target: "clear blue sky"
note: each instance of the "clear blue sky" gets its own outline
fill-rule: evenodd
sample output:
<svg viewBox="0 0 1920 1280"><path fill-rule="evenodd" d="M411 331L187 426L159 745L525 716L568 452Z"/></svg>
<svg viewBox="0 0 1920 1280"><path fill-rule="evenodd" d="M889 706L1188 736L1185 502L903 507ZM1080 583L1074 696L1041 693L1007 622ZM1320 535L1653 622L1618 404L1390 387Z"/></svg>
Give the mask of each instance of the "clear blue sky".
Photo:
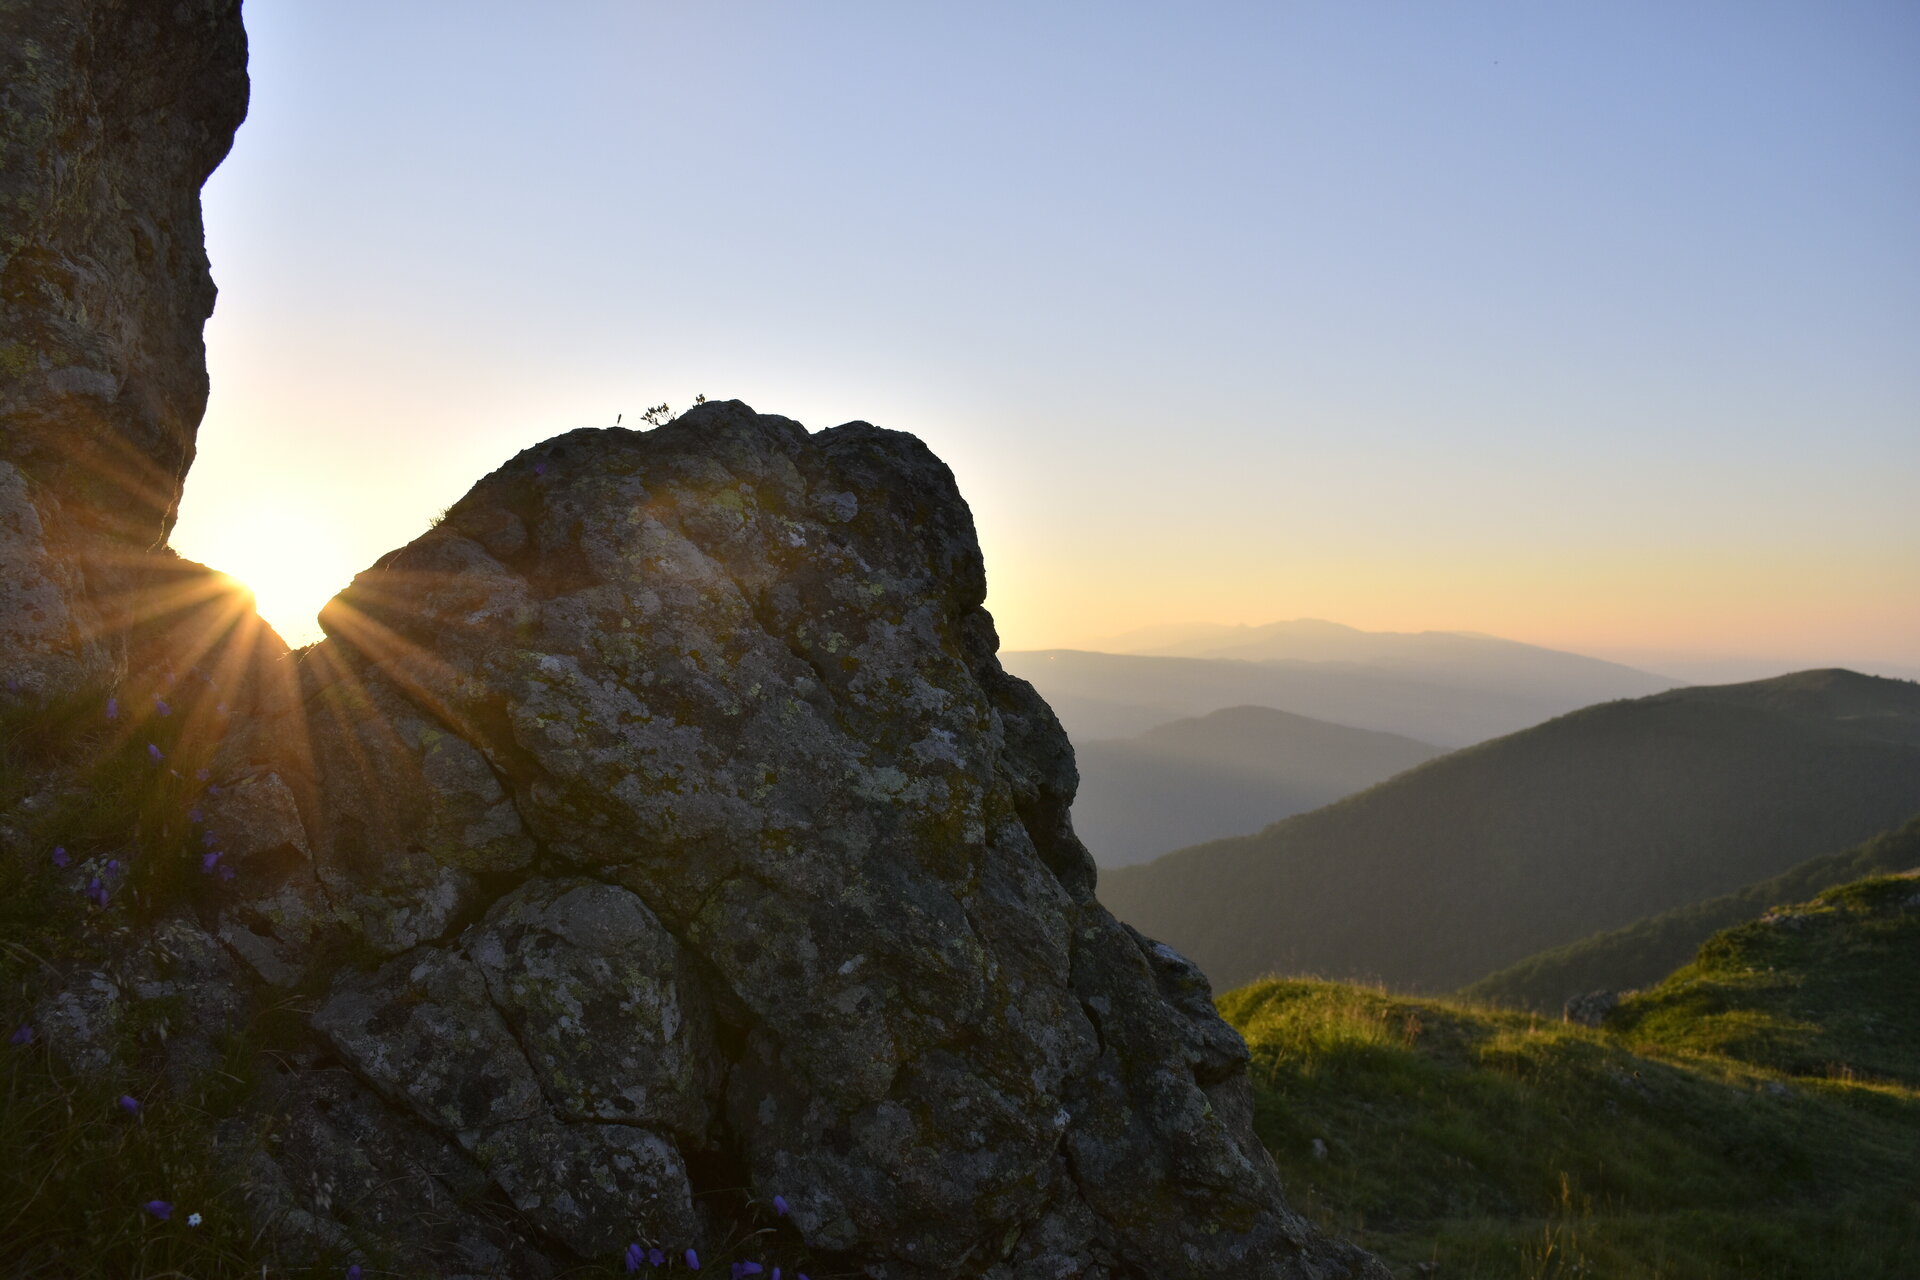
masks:
<svg viewBox="0 0 1920 1280"><path fill-rule="evenodd" d="M1377 629L1466 628L1619 656L1755 654L1810 661L1920 661L1920 3L1732 3L820 3L248 0L255 106L208 193L209 247L222 296L209 332L214 396L176 545L258 580L263 553L287 564L282 620L418 529L487 470L535 439L705 392L823 427L857 417L919 433L953 464L982 527L996 614L1010 646L1080 644L1148 623L1323 616Z"/></svg>

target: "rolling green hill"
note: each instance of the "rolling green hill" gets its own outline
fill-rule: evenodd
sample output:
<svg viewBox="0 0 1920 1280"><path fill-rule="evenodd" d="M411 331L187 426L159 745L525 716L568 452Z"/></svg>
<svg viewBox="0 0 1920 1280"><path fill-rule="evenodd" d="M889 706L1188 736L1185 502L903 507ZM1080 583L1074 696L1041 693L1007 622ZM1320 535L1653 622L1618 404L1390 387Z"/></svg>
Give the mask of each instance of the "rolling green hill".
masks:
<svg viewBox="0 0 1920 1280"><path fill-rule="evenodd" d="M1912 1276L1920 1248L1920 958L1920 881L1881 878L1834 889L1811 904L1714 936L1694 964L1621 1007L1596 1031L1528 1015L1324 982L1265 980L1220 996L1219 1007L1250 1043L1258 1129L1305 1213L1381 1255L1399 1275L1540 1280L1619 1276L1664 1280L1865 1280Z"/></svg>
<svg viewBox="0 0 1920 1280"><path fill-rule="evenodd" d="M1517 734L1443 756L1356 795L1251 835L1204 844L1102 875L1100 896L1123 920L1189 955L1223 987L1274 972L1361 978L1415 991L1448 991L1545 950L1779 875L1805 859L1808 850L1845 847L1890 829L1920 811L1920 684L1818 670L1750 684L1685 689L1587 708Z"/></svg>
<svg viewBox="0 0 1920 1280"><path fill-rule="evenodd" d="M1629 997L1608 1016L1606 1024L1624 1037L1732 1059L1793 1075L1881 1081L1920 1090L1920 874L1875 877L1828 889L1809 903L1769 911L1765 916L1712 937L1693 962L1648 991Z"/></svg>
<svg viewBox="0 0 1920 1280"><path fill-rule="evenodd" d="M1074 827L1101 867L1129 865L1198 841L1253 831L1359 791L1442 753L1442 749L1401 736L1356 729L1265 707L1241 706L1163 725L1134 738L1086 743L1075 749L1081 782L1072 813Z"/></svg>
<svg viewBox="0 0 1920 1280"><path fill-rule="evenodd" d="M1716 931L1756 917L1773 904L1805 900L1830 887L1866 877L1920 867L1920 817L1902 827L1847 850L1810 859L1783 874L1731 893L1676 909L1539 954L1460 989L1459 996L1470 1001L1556 1014L1570 996L1598 989L1623 990L1650 985L1682 964Z"/></svg>

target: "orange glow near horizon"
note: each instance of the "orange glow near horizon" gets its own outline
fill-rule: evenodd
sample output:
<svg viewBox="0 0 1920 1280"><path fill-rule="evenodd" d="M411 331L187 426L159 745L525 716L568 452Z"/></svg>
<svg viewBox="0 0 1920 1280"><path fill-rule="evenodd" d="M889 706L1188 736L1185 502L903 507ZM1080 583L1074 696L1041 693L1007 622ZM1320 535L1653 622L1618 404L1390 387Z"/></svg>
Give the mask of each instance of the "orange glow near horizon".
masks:
<svg viewBox="0 0 1920 1280"><path fill-rule="evenodd" d="M1893 547L1872 558L1807 548L1473 548L1439 544L1403 550L1312 548L1286 559L1249 544L1191 561L1189 541L1106 549L1012 541L983 523L993 613L1005 648L1109 648L1127 632L1158 624L1262 624L1307 616L1371 631L1473 631L1631 662L1634 656L1765 657L1820 666L1875 659L1912 664L1915 656L1885 642L1886 636L1920 636L1920 564L1912 551ZM251 589L260 614L292 646L320 639L317 611L386 549L322 505L291 499L187 505L175 546Z"/></svg>
<svg viewBox="0 0 1920 1280"><path fill-rule="evenodd" d="M173 543L182 554L206 564L252 593L257 611L291 646L300 646L321 638L316 616L324 603L348 584L360 565L353 564L353 549L335 522L296 501L228 504L190 524L183 517L184 539L177 530Z"/></svg>
<svg viewBox="0 0 1920 1280"><path fill-rule="evenodd" d="M1005 649L1102 648L1129 631L1162 624L1258 624L1315 617L1369 631L1471 631L1595 656L1673 654L1703 658L1762 657L1822 666L1875 659L1915 665L1914 640L1920 640L1920 554L1897 546L1872 557L1798 548L1623 550L1509 549L1467 557L1451 546L1408 547L1403 555L1327 553L1289 560L1246 553L1213 557L1180 572L1151 553L1072 565L1026 553L997 555L988 547L990 602Z"/></svg>

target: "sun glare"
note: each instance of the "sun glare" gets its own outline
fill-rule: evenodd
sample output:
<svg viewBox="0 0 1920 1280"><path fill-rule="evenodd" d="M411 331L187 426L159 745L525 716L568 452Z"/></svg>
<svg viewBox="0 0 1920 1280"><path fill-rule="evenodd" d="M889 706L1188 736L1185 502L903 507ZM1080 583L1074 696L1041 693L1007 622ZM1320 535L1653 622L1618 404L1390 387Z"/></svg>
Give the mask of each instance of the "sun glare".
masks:
<svg viewBox="0 0 1920 1280"><path fill-rule="evenodd" d="M327 522L302 509L257 507L235 512L221 523L218 532L196 545L194 554L253 593L258 612L290 645L299 646L321 638L316 616L323 604L347 585L356 570L342 541Z"/></svg>

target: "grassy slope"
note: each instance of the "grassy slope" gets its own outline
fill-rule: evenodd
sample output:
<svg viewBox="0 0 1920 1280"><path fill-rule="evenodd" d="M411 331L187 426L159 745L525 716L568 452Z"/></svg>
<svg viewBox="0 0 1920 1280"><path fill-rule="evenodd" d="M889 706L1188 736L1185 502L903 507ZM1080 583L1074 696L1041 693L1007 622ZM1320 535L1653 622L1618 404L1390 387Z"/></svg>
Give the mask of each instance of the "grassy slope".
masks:
<svg viewBox="0 0 1920 1280"><path fill-rule="evenodd" d="M1713 937L1700 951L1698 958L1657 986L1624 1002L1608 1020L1623 1036L1734 1059L1796 1075L1825 1074L1920 1089L1920 876L1877 877L1829 889L1810 903L1781 910Z"/></svg>
<svg viewBox="0 0 1920 1280"><path fill-rule="evenodd" d="M1623 990L1650 985L1683 964L1715 932L1756 917L1773 904L1806 900L1827 888L1870 876L1920 867L1920 817L1902 827L1846 850L1810 859L1783 874L1726 895L1682 907L1536 955L1462 988L1458 995L1467 1001L1556 1014L1569 996L1598 989Z"/></svg>
<svg viewBox="0 0 1920 1280"><path fill-rule="evenodd" d="M1408 990L1448 991L1543 950L1780 874L1804 859L1806 849L1850 846L1920 812L1920 686L1840 672L1810 672L1749 685L1684 690L1589 708L1515 735L1449 754L1362 793L1249 836L1217 841L1102 875L1101 897L1122 919L1188 954L1222 987L1276 971L1381 980Z"/></svg>
<svg viewBox="0 0 1920 1280"><path fill-rule="evenodd" d="M1798 913L1802 925L1751 924L1715 937L1696 963L1623 1007L1605 1030L1587 1030L1536 1017L1328 983L1268 980L1222 995L1219 1006L1251 1044L1259 1129L1302 1209L1386 1257L1404 1276L1430 1261L1444 1277L1636 1276L1674 1280L1849 1280L1910 1275L1920 1247L1920 997L1912 981L1920 929L1915 882L1879 880L1837 889Z"/></svg>

